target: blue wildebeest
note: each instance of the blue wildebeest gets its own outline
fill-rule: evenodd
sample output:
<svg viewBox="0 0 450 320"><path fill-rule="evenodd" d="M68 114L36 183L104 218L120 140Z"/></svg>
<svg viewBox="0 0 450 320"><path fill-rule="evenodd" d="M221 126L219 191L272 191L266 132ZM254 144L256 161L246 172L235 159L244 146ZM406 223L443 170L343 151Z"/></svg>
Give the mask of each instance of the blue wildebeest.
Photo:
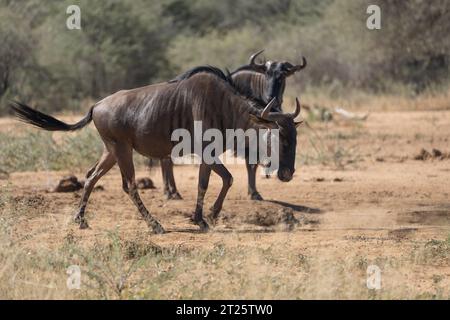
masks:
<svg viewBox="0 0 450 320"><path fill-rule="evenodd" d="M68 124L18 102L12 102L10 106L17 117L27 123L49 131L72 131L81 129L93 121L104 144L103 154L97 163L88 172L78 211L74 219L83 229L88 227L85 212L89 197L97 181L117 163L121 172L123 189L133 202L148 225L154 233L165 233L164 229L156 219L148 212L139 195L135 180L135 171L133 161L133 149L144 156L163 159L170 155L175 142L171 140L172 131L182 128L194 134L194 121L202 121L203 129L216 128L226 135L226 129L257 129L264 128L279 129L279 163L278 178L285 183L293 178L297 136L295 119L300 112L300 105L297 99L296 111L292 114L285 114L271 111L274 101L264 107L237 92L229 78L217 68L208 66L198 68L182 75L177 80L129 90L120 91L105 98L92 106L87 115L75 124ZM214 221L220 212L226 195L232 183L232 176L222 163L207 164L203 161L199 167L199 176L197 202L193 220L204 231L208 230L208 225L203 216L203 200L207 189L211 170L222 178L223 183L221 191L212 208L210 218Z"/></svg>
<svg viewBox="0 0 450 320"><path fill-rule="evenodd" d="M307 63L304 57L302 59L302 64L294 65L288 62L267 61L266 63L257 63L256 58L265 50L262 50L251 55L248 64L242 66L238 68L230 74L234 86L239 93L251 98L260 102L258 106L264 106L274 98L276 102L272 110L280 112L282 111L283 96L286 84L286 78L301 70L306 67ZM177 189L174 177L172 158L161 159L161 166L164 188L164 193L168 199L182 199ZM257 165L249 163L248 158L245 158L248 180L248 193L252 200L264 200L256 188L256 177Z"/></svg>

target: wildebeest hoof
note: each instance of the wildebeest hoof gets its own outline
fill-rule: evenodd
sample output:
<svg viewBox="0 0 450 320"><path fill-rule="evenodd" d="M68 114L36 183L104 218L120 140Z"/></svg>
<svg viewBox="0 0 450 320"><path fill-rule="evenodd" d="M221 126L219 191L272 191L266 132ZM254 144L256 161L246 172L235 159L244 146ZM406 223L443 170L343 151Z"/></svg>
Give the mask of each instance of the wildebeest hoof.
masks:
<svg viewBox="0 0 450 320"><path fill-rule="evenodd" d="M203 232L207 232L209 231L209 227L208 223L205 220L201 219L203 220L193 222L196 224L200 227L200 231Z"/></svg>
<svg viewBox="0 0 450 320"><path fill-rule="evenodd" d="M168 200L181 200L183 199L181 195L177 192L172 192L174 193L167 193L166 195Z"/></svg>
<svg viewBox="0 0 450 320"><path fill-rule="evenodd" d="M152 233L155 234L162 234L166 233L165 229L158 223L153 226L152 227Z"/></svg>
<svg viewBox="0 0 450 320"><path fill-rule="evenodd" d="M78 214L74 216L74 222L79 225L80 229L87 229L89 227L87 222L85 218L80 216L79 214Z"/></svg>
<svg viewBox="0 0 450 320"><path fill-rule="evenodd" d="M253 193L252 193L250 197L251 197L251 201L252 200L262 201L263 199L261 195L260 196L259 192L255 192Z"/></svg>
<svg viewBox="0 0 450 320"><path fill-rule="evenodd" d="M79 224L79 228L81 229L85 229L89 228L89 226L86 220L87 219L80 219Z"/></svg>

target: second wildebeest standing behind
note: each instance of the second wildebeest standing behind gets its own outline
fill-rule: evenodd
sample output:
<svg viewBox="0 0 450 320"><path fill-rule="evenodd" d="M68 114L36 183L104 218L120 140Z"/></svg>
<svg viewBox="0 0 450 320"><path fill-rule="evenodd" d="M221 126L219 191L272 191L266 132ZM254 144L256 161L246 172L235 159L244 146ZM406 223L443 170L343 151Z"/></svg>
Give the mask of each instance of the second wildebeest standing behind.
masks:
<svg viewBox="0 0 450 320"><path fill-rule="evenodd" d="M241 95L243 95L259 102L256 106L264 106L275 98L275 102L271 111L280 112L282 111L283 96L286 85L286 79L296 73L305 68L307 64L306 59L302 57L302 63L297 65L293 65L289 62L268 61L264 63L257 63L256 58L265 50L262 50L250 56L248 64L242 66L238 68L230 74L233 85ZM174 177L172 159L169 157L161 160L161 167L163 180L164 192L168 199L180 199L182 198L177 189ZM264 200L256 188L256 178L257 164L251 164L248 158L245 159L248 179L248 194L252 200ZM195 68L188 72L192 73L198 71L202 69ZM171 81L175 82L181 77L179 77Z"/></svg>
<svg viewBox="0 0 450 320"><path fill-rule="evenodd" d="M285 114L269 112L273 104L269 103L264 110L254 107L252 102L238 94L228 81L226 76L218 69L211 67L202 67L202 72L194 74L174 83L163 83L130 90L120 91L107 97L93 106L85 117L75 124L67 124L63 122L20 103L11 103L11 108L22 121L50 131L74 131L84 127L93 121L104 143L103 155L93 168L89 171L82 195L78 212L75 217L81 228L88 228L85 212L90 194L98 180L118 162L121 174L123 189L129 196L150 228L155 233L165 233L163 227L148 211L140 198L136 184L133 160L133 150L147 157L164 158L170 155L175 142L171 141L172 132L176 129L187 129L192 137L191 145L194 146L194 121L202 121L203 130L217 128L226 136L226 129L273 128L279 129L279 163L278 178L282 181L291 181L294 171L297 132L294 118L301 112L298 100L295 114ZM211 212L211 220L216 219L221 209L226 195L232 183L232 176L222 163L207 164L202 162L199 169L198 198L193 220L203 230L208 230L208 225L203 218L203 200L208 186L211 170L219 175L224 183Z"/></svg>

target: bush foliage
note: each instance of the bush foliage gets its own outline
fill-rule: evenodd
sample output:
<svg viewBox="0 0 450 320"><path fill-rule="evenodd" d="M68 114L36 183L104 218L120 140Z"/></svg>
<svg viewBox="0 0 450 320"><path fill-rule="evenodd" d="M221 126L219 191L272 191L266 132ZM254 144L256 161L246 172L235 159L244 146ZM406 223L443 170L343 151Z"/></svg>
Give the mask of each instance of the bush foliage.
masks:
<svg viewBox="0 0 450 320"><path fill-rule="evenodd" d="M395 92L400 85L415 94L446 83L449 75L450 55L450 2L445 0L424 1L418 0L401 1L379 0L242 0L220 1L198 0L187 1L179 0L101 0L97 1L77 0L44 2L37 0L0 0L0 97L2 104L0 113L5 113L4 102L12 98L24 100L44 110L78 109L84 100L96 100L120 89L136 87L171 78L179 72L199 64L211 64L232 69L246 62L249 54L264 47L267 59L297 62L301 53L308 58L309 68L290 82L305 87L336 86L340 88L357 88L373 92ZM82 30L69 30L66 26L66 8L73 4L80 5ZM371 4L381 6L382 30L367 30L367 7Z"/></svg>

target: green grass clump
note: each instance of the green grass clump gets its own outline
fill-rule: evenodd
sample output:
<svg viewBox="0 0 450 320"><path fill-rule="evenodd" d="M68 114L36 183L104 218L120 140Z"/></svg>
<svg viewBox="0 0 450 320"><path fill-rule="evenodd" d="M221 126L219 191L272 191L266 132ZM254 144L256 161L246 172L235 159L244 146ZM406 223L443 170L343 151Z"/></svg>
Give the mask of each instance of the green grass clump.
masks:
<svg viewBox="0 0 450 320"><path fill-rule="evenodd" d="M12 172L35 171L52 171L61 170L84 171L93 165L100 157L103 151L103 144L97 132L94 129L88 128L75 133L51 133L32 129L16 134L0 132L0 173L7 174ZM134 161L136 165L143 165L147 163L146 158L138 154L135 154Z"/></svg>
<svg viewBox="0 0 450 320"><path fill-rule="evenodd" d="M57 139L52 133L34 130L29 130L17 135L9 133L0 133L0 168L5 172L48 170L57 170L82 168L86 168L92 165L101 155L103 147L100 139L97 133L92 129L86 129L76 133L64 135Z"/></svg>

